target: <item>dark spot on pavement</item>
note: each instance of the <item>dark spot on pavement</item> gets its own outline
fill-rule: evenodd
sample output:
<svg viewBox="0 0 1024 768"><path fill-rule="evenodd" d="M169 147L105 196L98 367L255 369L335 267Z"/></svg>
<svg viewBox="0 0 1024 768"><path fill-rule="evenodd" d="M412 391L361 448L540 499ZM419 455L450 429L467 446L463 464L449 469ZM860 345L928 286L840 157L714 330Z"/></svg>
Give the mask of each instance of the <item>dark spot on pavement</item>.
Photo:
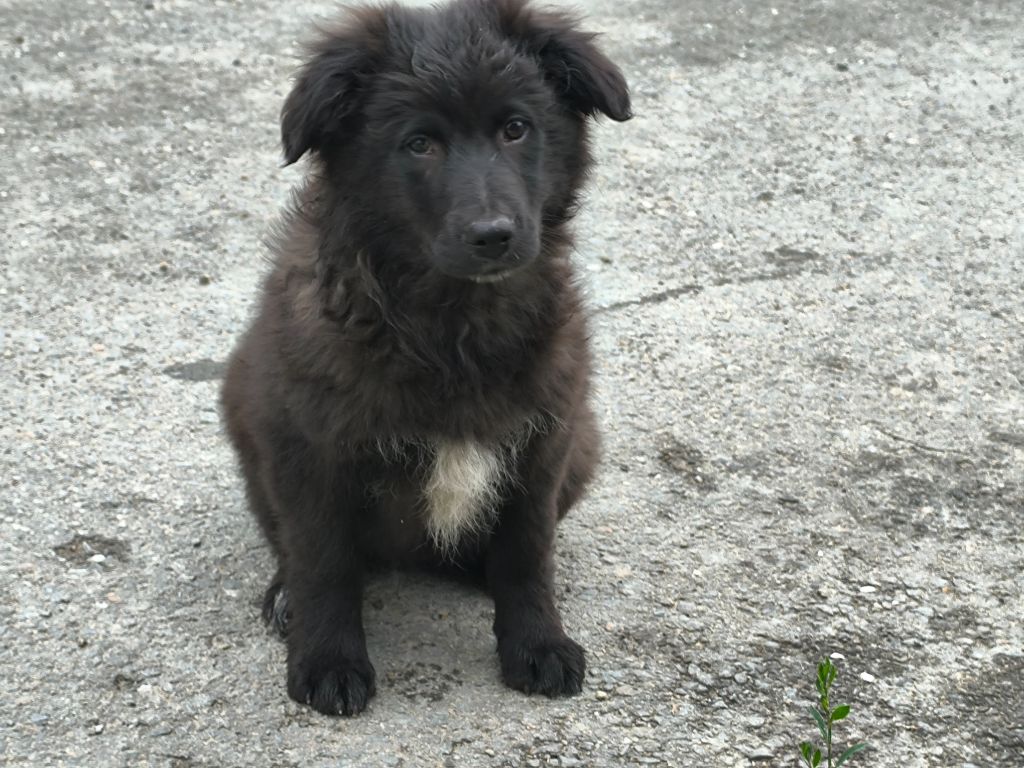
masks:
<svg viewBox="0 0 1024 768"><path fill-rule="evenodd" d="M861 480L873 478L881 475L900 472L906 464L900 456L878 450L865 450L860 452L849 460L847 475L854 480Z"/></svg>
<svg viewBox="0 0 1024 768"><path fill-rule="evenodd" d="M708 469L706 460L702 452L697 448L668 437L658 452L659 463L690 485L702 491L712 491L717 488L717 484Z"/></svg>
<svg viewBox="0 0 1024 768"><path fill-rule="evenodd" d="M198 382L216 380L223 377L226 367L226 362L207 359L202 359L192 362L175 364L166 368L162 371L171 377L185 381Z"/></svg>
<svg viewBox="0 0 1024 768"><path fill-rule="evenodd" d="M136 678L122 672L119 672L114 675L112 683L115 689L121 691L133 689L139 681Z"/></svg>
<svg viewBox="0 0 1024 768"><path fill-rule="evenodd" d="M1024 720L1019 716L1024 709L1024 657L997 653L972 676L965 681L958 681L947 699L957 713L967 712L984 713L977 718L965 719L958 717L956 726L974 730L974 743L987 754L994 756L1000 754L1019 756L1024 753ZM1000 760L994 760L992 764L999 764Z"/></svg>
<svg viewBox="0 0 1024 768"><path fill-rule="evenodd" d="M884 380L888 385L902 389L908 392L933 391L939 387L935 374L915 372L904 366L899 371L885 375Z"/></svg>
<svg viewBox="0 0 1024 768"><path fill-rule="evenodd" d="M847 357L839 355L823 354L814 358L814 362L821 367L836 372L844 372L851 367L851 360Z"/></svg>
<svg viewBox="0 0 1024 768"><path fill-rule="evenodd" d="M946 540L959 540L971 533L986 531L1007 541L1021 540L1021 532L1012 511L1024 508L1024 485L1000 477L995 471L1001 468L999 462L989 457L971 457L950 452L922 452L911 444L902 456L884 452L861 452L850 463L844 475L854 490L880 496L880 503L857 506L851 511L862 525L876 525L885 530L915 537L940 537Z"/></svg>
<svg viewBox="0 0 1024 768"><path fill-rule="evenodd" d="M779 266L800 265L809 262L820 261L821 255L811 250L800 249L788 246L781 246L772 251L766 252L766 256L769 262Z"/></svg>
<svg viewBox="0 0 1024 768"><path fill-rule="evenodd" d="M77 535L68 541L53 548L54 552L63 559L74 565L83 565L89 563L91 558L97 555L102 555L105 560L113 559L125 562L129 559L130 547L126 542L98 535Z"/></svg>
<svg viewBox="0 0 1024 768"><path fill-rule="evenodd" d="M967 636L976 636L979 619L977 612L969 606L963 605L956 605L947 610L933 614L928 620L928 625L930 629L945 640L955 642Z"/></svg>
<svg viewBox="0 0 1024 768"><path fill-rule="evenodd" d="M988 433L988 439L994 442L1001 443L1017 448L1024 448L1024 434L1020 433L1015 433L995 430Z"/></svg>
<svg viewBox="0 0 1024 768"><path fill-rule="evenodd" d="M439 665L432 663L414 662L403 669L387 673L388 682L409 700L435 703L443 700L454 685L463 685L457 670L446 671Z"/></svg>
<svg viewBox="0 0 1024 768"><path fill-rule="evenodd" d="M787 246L781 246L773 250L763 252L770 267L768 270L761 269L748 274L739 275L729 272L722 274L712 283L717 286L728 285L738 285L791 278L807 273L825 273L827 265L823 256L815 251Z"/></svg>

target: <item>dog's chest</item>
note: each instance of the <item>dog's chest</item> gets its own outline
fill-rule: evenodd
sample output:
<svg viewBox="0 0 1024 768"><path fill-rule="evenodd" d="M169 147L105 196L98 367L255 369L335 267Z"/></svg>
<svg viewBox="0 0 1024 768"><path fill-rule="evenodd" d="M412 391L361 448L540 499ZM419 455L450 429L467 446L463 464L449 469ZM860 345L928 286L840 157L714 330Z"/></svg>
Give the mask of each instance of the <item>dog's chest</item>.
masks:
<svg viewBox="0 0 1024 768"><path fill-rule="evenodd" d="M465 535L483 531L491 524L501 493L501 488L509 472L510 450L504 446L488 446L472 440L443 440L432 447L422 486L422 500L427 532L437 548L443 551L451 551Z"/></svg>

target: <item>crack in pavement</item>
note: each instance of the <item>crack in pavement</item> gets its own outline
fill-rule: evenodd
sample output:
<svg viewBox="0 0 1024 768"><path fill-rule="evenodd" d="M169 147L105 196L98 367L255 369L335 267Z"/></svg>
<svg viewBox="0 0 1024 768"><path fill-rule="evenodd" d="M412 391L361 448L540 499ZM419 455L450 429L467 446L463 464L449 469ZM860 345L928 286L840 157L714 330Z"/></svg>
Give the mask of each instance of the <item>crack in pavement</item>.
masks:
<svg viewBox="0 0 1024 768"><path fill-rule="evenodd" d="M593 314L597 314L614 311L631 306L641 306L659 303L685 295L694 295L700 293L703 289L702 285L688 284L683 286L676 287L638 298L624 300L596 308Z"/></svg>

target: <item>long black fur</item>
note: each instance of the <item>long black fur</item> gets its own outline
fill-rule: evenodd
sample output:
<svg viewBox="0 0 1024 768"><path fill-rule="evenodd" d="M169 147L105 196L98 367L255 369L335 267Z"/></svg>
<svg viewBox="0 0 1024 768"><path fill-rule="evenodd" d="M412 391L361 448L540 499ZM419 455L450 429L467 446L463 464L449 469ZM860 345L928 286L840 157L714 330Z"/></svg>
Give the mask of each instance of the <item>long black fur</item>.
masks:
<svg viewBox="0 0 1024 768"><path fill-rule="evenodd" d="M266 280L258 313L232 356L221 397L227 429L240 460L250 505L280 565L267 592L263 615L287 635L289 695L327 714L360 713L374 691L375 675L367 654L361 612L363 576L372 563L456 566L483 575L496 603L494 627L503 678L512 688L554 696L579 692L585 672L584 650L564 632L552 591L554 526L584 491L598 461L599 439L588 400L590 360L584 314L569 258L571 219L589 163L586 120L600 112L618 121L630 117L629 93L621 74L568 14L533 9L523 0L460 0L428 11L385 5L355 10L314 44L281 113L286 162L311 154L310 172L273 239L274 267ZM440 551L427 534L421 497L432 444L467 439L486 446L507 443L512 435L518 442L492 526L463 536L454 552ZM466 233L499 217L510 228L497 247L484 249Z"/></svg>

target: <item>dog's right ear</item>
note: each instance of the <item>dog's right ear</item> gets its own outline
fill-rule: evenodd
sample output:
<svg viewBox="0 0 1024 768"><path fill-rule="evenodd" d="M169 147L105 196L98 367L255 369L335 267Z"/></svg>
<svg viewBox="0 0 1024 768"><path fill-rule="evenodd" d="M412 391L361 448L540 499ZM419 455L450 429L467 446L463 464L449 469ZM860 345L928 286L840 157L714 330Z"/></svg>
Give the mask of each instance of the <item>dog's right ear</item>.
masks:
<svg viewBox="0 0 1024 768"><path fill-rule="evenodd" d="M322 33L322 37L307 48L307 61L299 71L292 89L284 104L281 115L281 126L285 165L295 163L308 151L320 151L329 143L343 140L347 122L358 110L360 95L367 78L371 74L387 28L385 13L381 8L352 9L347 24Z"/></svg>
<svg viewBox="0 0 1024 768"><path fill-rule="evenodd" d="M486 6L495 9L501 27L509 37L522 41L526 48L536 56L560 98L578 113L591 117L600 112L617 121L626 121L632 118L628 85L619 68L608 59L594 43L596 35L581 30L577 19L573 14L560 10L535 10L528 0L481 0Z"/></svg>

